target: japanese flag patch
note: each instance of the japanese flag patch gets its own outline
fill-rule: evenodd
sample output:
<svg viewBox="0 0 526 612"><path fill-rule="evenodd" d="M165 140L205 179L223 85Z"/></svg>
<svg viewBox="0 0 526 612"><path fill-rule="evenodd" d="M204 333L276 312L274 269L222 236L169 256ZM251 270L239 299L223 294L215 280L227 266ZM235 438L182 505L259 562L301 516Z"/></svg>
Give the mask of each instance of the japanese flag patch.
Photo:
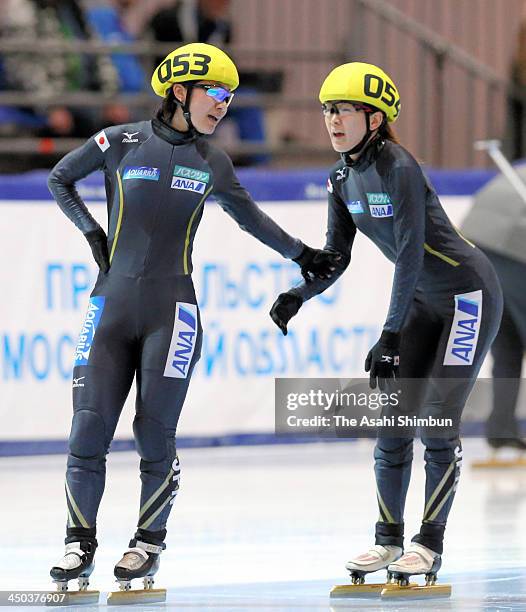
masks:
<svg viewBox="0 0 526 612"><path fill-rule="evenodd" d="M110 149L110 144L104 130L103 130L94 137L95 141L102 152L105 152L109 147Z"/></svg>

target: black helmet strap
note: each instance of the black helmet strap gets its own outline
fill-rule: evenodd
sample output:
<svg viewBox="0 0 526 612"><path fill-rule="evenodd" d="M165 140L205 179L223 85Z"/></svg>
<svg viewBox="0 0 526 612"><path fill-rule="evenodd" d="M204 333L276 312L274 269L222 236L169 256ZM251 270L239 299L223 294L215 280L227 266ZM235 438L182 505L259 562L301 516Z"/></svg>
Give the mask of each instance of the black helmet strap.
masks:
<svg viewBox="0 0 526 612"><path fill-rule="evenodd" d="M175 101L176 105L181 107L183 114L190 131L194 135L200 134L199 133L192 123L190 109L190 102L191 96L193 89L193 82L189 82L184 84L186 86L187 92L185 102L183 103L175 97Z"/></svg>
<svg viewBox="0 0 526 612"><path fill-rule="evenodd" d="M369 109L371 110L365 110L366 131L364 136L360 142L351 149L341 154L342 159L346 165L351 165L354 163L350 156L360 152L364 148L368 141L372 133L370 126L370 115L375 112L378 112L378 109L374 108ZM384 117L382 123L377 129L379 130L386 121L385 116Z"/></svg>

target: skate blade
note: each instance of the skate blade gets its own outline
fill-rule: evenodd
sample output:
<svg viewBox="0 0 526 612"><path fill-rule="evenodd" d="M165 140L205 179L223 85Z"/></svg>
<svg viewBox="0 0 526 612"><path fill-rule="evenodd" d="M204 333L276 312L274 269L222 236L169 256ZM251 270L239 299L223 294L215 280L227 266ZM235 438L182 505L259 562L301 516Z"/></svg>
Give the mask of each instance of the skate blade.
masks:
<svg viewBox="0 0 526 612"><path fill-rule="evenodd" d="M526 460L521 457L514 459L505 459L491 458L487 460L474 461L470 466L474 469L492 469L515 468L526 468Z"/></svg>
<svg viewBox="0 0 526 612"><path fill-rule="evenodd" d="M406 586L400 586L396 584L389 584L381 593L381 599L408 598L416 599L421 598L438 598L440 597L447 598L451 596L451 585L445 584L426 585L422 586L412 583Z"/></svg>
<svg viewBox="0 0 526 612"><path fill-rule="evenodd" d="M138 590L121 591L117 591L109 593L107 601L107 605L122 605L144 603L143 604L165 602L166 600L166 589L136 589Z"/></svg>
<svg viewBox="0 0 526 612"><path fill-rule="evenodd" d="M351 598L356 597L360 598L373 597L379 597L381 593L388 585L385 583L380 583L376 584L373 583L369 584L351 584L337 585L332 588L330 592L330 598Z"/></svg>
<svg viewBox="0 0 526 612"><path fill-rule="evenodd" d="M70 591L69 590L62 592L66 595L68 603L67 605L97 605L99 601L100 592L95 590Z"/></svg>

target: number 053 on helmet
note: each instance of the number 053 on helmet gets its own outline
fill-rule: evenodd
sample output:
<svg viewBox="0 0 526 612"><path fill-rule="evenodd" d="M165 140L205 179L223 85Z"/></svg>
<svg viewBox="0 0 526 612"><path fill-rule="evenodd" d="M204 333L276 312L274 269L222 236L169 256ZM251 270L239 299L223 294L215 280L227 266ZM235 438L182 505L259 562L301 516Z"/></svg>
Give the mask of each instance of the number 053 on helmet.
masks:
<svg viewBox="0 0 526 612"><path fill-rule="evenodd" d="M152 76L151 85L156 94L161 97L165 97L171 86L176 83L205 80L220 83L228 87L230 91L234 91L239 85L239 76L235 65L227 54L215 46L203 43L191 43L178 48L168 55L155 70Z"/></svg>

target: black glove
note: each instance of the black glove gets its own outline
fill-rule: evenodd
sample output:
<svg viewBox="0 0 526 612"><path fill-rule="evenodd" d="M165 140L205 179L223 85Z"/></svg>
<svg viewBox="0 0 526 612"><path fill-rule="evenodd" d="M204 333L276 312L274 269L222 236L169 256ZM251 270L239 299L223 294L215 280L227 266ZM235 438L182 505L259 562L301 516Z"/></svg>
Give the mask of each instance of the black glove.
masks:
<svg viewBox="0 0 526 612"><path fill-rule="evenodd" d="M370 389L376 389L378 377L378 387L383 391L387 389L388 380L392 380L398 376L399 360L399 351L400 337L398 333L383 331L379 340L368 353L365 363L365 371L370 373Z"/></svg>
<svg viewBox="0 0 526 612"><path fill-rule="evenodd" d="M287 325L290 319L297 314L303 302L302 298L290 292L286 292L279 295L272 307L269 314L274 322L282 331L283 335L287 335Z"/></svg>
<svg viewBox="0 0 526 612"><path fill-rule="evenodd" d="M337 262L341 261L341 255L331 251L314 249L304 244L304 248L298 257L293 259L301 267L301 273L306 282L311 282L313 277L323 279L329 279L336 268Z"/></svg>
<svg viewBox="0 0 526 612"><path fill-rule="evenodd" d="M84 235L90 246L94 258L100 270L104 273L108 272L110 265L110 261L107 242L107 237L103 229L99 227L98 229L88 232Z"/></svg>

